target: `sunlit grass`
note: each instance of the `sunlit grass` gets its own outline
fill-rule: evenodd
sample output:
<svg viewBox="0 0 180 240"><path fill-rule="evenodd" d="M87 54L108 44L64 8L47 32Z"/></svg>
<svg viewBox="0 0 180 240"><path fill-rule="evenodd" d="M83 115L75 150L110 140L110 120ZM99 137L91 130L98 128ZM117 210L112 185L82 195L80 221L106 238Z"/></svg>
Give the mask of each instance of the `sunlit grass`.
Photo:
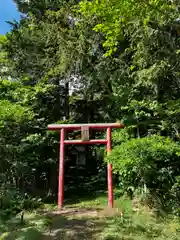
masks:
<svg viewBox="0 0 180 240"><path fill-rule="evenodd" d="M115 199L115 208L120 211L111 210L107 208L107 194L102 194L93 199L81 199L73 204L66 204L64 209L74 208L77 209L90 209L97 211L97 216L92 215L87 212L81 216L78 212L70 214L66 216L61 215L58 211L56 214L57 206L55 205L44 205L44 207L35 212L25 213L23 223L20 222L20 216L11 219L5 223L1 222L0 225L0 240L35 240L42 239L47 233L52 231L52 234L49 239L59 239L63 240L67 239L72 240L83 240L87 239L92 240L144 240L180 240L180 224L179 220L172 217L157 218L153 211L146 207L142 207L135 211L134 211L132 202L130 199L123 197Z"/></svg>

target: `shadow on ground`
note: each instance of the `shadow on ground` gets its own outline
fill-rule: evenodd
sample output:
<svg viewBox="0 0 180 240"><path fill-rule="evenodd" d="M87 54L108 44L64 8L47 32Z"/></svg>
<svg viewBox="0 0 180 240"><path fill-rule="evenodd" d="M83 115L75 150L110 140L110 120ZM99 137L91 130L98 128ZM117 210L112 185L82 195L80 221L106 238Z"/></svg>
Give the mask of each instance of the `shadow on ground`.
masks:
<svg viewBox="0 0 180 240"><path fill-rule="evenodd" d="M96 239L96 236L100 234L105 227L105 223L97 217L98 209L86 208L68 208L61 211L57 211L49 213L45 213L38 216L34 216L30 218L25 220L24 224L20 225L13 222L0 237L1 240L84 240L88 239L89 240Z"/></svg>
<svg viewBox="0 0 180 240"><path fill-rule="evenodd" d="M77 209L72 209L74 208L62 211L62 213L56 213L48 214L47 218L48 217L50 222L49 226L49 230L46 234L45 232L43 239L56 240L60 240L58 239L65 240L87 240L96 239L96 236L100 234L105 226L105 223L98 218L97 217L97 211L98 209L93 210L89 208Z"/></svg>
<svg viewBox="0 0 180 240"><path fill-rule="evenodd" d="M15 222L7 228L3 235L0 235L0 240L95 240L99 239L108 240L119 240L117 239L135 240L139 239L144 240L150 239L163 240L168 239L179 240L179 223L173 222L168 223L168 221L157 221L157 219L150 215L137 213L124 213L123 215L119 215L119 213L114 212L115 215L111 215L106 209L82 208L75 207L73 208L65 208L61 211L45 212L38 215L31 215L26 217L23 225L20 225Z"/></svg>

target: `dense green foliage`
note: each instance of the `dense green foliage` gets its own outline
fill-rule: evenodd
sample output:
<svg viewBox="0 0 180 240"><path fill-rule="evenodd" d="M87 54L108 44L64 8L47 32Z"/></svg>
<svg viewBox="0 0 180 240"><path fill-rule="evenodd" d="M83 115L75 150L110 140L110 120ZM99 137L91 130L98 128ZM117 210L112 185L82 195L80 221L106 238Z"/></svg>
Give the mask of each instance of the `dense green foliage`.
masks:
<svg viewBox="0 0 180 240"><path fill-rule="evenodd" d="M31 0L27 1L15 0L20 12L25 13L19 22L11 22L12 30L4 36L0 37L0 136L0 184L1 188L0 199L4 197L8 189L15 189L23 196L27 194L32 197L42 197L44 201L54 201L57 194L58 158L58 134L46 131L49 123L108 122L124 121L126 129L120 132L116 130L113 134L113 144L115 149L109 158L121 180L116 182L120 189L127 190L127 185L136 189L144 188L144 183L148 190L163 195L167 195L166 200L177 206L179 202L179 163L180 113L180 21L179 2L167 0L146 1L140 0L123 1L117 0L89 1ZM69 146L66 151L65 170L66 193L78 193L77 189L92 191L93 188L105 185L106 170L103 161L103 150L93 146L84 148L86 164L82 166L76 163L77 150ZM102 134L92 132L90 137L101 137ZM78 138L80 134L76 132L69 137ZM119 182L124 184L119 187Z"/></svg>
<svg viewBox="0 0 180 240"><path fill-rule="evenodd" d="M149 137L128 140L120 145L122 146L117 146L113 149L112 154L108 155L107 160L113 164L114 170L119 176L119 182L121 190L127 191L130 189L134 192L135 190L140 189L141 193L148 194L154 199L158 199L161 201L161 205L164 206L171 200L171 202L173 198L173 210L177 211L180 203L179 187L180 173L179 163L180 159L180 145L167 138L153 135Z"/></svg>

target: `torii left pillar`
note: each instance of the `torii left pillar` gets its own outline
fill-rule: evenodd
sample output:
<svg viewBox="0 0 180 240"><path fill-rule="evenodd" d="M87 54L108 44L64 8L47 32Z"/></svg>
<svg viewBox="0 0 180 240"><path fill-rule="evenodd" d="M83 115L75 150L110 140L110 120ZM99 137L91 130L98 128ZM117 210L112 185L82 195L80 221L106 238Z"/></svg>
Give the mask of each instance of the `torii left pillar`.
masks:
<svg viewBox="0 0 180 240"><path fill-rule="evenodd" d="M102 144L106 145L107 149L107 154L112 151L111 150L111 133L113 128L123 128L124 126L123 124L119 123L104 123L100 124L54 124L48 125L48 130L53 130L60 131L60 146L59 167L58 188L58 207L61 208L63 207L64 195L64 150L65 144ZM85 140L65 140L65 131L74 130L81 130L81 135L84 130L89 137L89 129L107 129L107 132L106 139L98 139L90 140L86 138L82 137L82 139L87 139ZM113 199L113 191L112 170L112 164L108 163L107 169L108 197L108 206L112 208L114 200Z"/></svg>

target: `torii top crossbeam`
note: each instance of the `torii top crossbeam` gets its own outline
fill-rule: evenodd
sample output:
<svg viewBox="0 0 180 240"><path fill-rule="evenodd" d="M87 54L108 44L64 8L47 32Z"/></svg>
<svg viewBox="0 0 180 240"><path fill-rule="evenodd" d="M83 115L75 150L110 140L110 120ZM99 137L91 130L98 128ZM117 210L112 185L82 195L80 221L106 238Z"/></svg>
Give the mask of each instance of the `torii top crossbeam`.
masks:
<svg viewBox="0 0 180 240"><path fill-rule="evenodd" d="M116 128L122 128L125 126L121 123L92 123L94 124L90 123L92 124L52 124L48 125L48 129L51 130L58 130L62 129L71 130L77 130L82 128L83 127L87 127L91 129L99 129Z"/></svg>

